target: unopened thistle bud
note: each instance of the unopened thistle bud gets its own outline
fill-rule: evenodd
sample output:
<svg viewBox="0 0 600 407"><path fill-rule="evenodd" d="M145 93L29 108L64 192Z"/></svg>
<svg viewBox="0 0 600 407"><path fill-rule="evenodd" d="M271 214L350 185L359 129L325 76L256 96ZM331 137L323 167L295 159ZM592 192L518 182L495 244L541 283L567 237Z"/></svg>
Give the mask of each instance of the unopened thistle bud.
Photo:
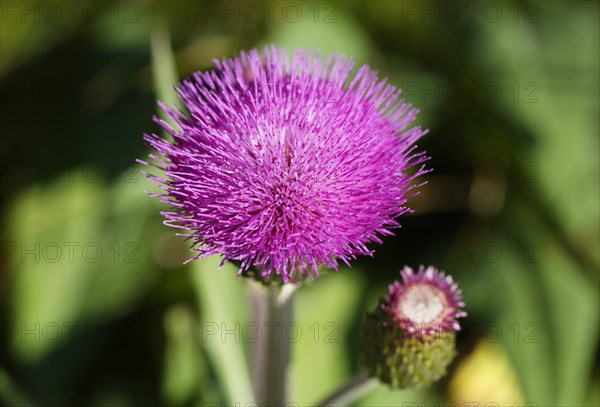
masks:
<svg viewBox="0 0 600 407"><path fill-rule="evenodd" d="M408 266L401 271L402 283L396 281L390 285L388 294L374 311L368 315L363 332L362 347L370 373L394 388L410 388L417 389L429 386L446 374L446 369L455 356L455 334L460 328L457 318L466 316L460 290L451 277L431 266L424 268L422 265L416 274Z"/></svg>

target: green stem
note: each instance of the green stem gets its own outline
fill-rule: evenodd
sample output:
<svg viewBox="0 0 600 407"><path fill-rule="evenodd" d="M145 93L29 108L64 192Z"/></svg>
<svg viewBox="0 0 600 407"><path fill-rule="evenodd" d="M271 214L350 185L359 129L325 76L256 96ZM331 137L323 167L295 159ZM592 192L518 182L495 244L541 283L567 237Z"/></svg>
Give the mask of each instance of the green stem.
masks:
<svg viewBox="0 0 600 407"><path fill-rule="evenodd" d="M333 406L349 406L356 401L364 396L374 388L376 387L379 382L376 378L372 378L365 372L356 375L348 381L341 387L333 393L326 399L317 405L322 407Z"/></svg>
<svg viewBox="0 0 600 407"><path fill-rule="evenodd" d="M175 106L178 102L178 98L176 93L174 87L179 82L178 77L175 58L171 45L169 32L166 26L162 22L158 22L151 34L150 43L150 48L152 60L152 70L155 88L158 99L166 103L171 106ZM158 112L160 117L168 121L168 118L161 108Z"/></svg>
<svg viewBox="0 0 600 407"><path fill-rule="evenodd" d="M287 380L290 355L290 341L286 339L286 330L292 319L292 293L295 286L289 286L285 285L281 288L274 286L267 287L254 285L254 308L256 321L262 332L262 336L256 343L254 354L254 387L256 400L259 406L270 404L275 405L285 405L287 401Z"/></svg>

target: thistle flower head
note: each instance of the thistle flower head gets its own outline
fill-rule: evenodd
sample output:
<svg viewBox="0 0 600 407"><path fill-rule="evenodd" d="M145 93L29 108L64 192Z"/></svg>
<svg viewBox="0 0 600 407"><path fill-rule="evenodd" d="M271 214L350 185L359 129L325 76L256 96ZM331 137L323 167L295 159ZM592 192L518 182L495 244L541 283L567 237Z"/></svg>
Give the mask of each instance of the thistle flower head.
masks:
<svg viewBox="0 0 600 407"><path fill-rule="evenodd" d="M396 281L389 286L389 292L386 300L381 306L383 310L391 315L395 323L399 325L406 334L421 337L439 332L452 332L461 329L457 319L467 315L463 308L465 304L462 300L461 291L451 277L431 266L426 268L421 266L416 274L408 265L401 271L402 283Z"/></svg>
<svg viewBox="0 0 600 407"><path fill-rule="evenodd" d="M379 306L372 313L368 314L362 334L361 344L366 363L372 375L395 388L410 388L417 389L429 386L446 374L447 367L455 357L456 332L459 328L456 318L467 316L462 307L461 292L450 277L430 266L426 268L421 267L416 274L408 266L402 271L403 283L395 282L390 285L387 297L381 299Z"/></svg>
<svg viewBox="0 0 600 407"><path fill-rule="evenodd" d="M260 53L255 49L231 59L215 60L216 70L195 73L177 87L177 92L188 112L160 104L173 124L154 118L172 137L172 142L153 134L144 136L153 153L149 155L164 174L148 176L165 192L156 195L174 208L164 213L166 224L186 231L199 257L221 253L223 261L234 260L241 264L240 273L254 267L265 281L278 274L284 282L298 280L300 276L318 274L317 267L323 265L337 269L339 259L347 264L358 255L373 255L367 244L373 242L381 243L380 236L392 234L391 230L400 226L396 218L410 210L405 204L413 193L415 178L426 171L423 162L428 158L413 145L425 132L419 127L408 128L418 111L400 99L400 90L380 79L375 71L364 65L353 75L353 61L334 54L324 58L312 51L296 50L290 60L287 51L270 46Z"/></svg>

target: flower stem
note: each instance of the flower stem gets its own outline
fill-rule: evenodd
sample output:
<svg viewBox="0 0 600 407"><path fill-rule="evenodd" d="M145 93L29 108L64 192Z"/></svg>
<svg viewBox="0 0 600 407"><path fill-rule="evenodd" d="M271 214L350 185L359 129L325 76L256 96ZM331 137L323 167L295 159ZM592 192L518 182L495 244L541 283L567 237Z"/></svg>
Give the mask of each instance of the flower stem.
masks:
<svg viewBox="0 0 600 407"><path fill-rule="evenodd" d="M256 322L262 331L262 335L255 345L254 358L254 388L257 405L265 405L269 403L275 405L283 405L287 403L287 385L288 367L290 356L290 341L285 338L285 329L292 319L292 294L294 287L285 285L281 288L274 286L265 287L254 286L253 305Z"/></svg>
<svg viewBox="0 0 600 407"><path fill-rule="evenodd" d="M365 372L358 374L345 383L345 384L333 393L326 399L317 405L325 407L329 405L334 406L349 406L354 402L364 396L375 387L376 387L379 382L377 379L370 376Z"/></svg>

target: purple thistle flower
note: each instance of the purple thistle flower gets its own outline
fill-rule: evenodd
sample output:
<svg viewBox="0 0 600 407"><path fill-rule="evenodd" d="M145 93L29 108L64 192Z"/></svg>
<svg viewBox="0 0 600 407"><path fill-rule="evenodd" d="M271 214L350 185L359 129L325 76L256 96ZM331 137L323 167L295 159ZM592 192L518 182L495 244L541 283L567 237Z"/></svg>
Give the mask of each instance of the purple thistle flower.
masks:
<svg viewBox="0 0 600 407"><path fill-rule="evenodd" d="M390 230L400 226L396 218L412 210L404 205L413 193L415 178L426 172L423 162L428 159L423 152L415 152L415 142L427 132L416 126L407 130L418 111L400 99L401 90L378 78L376 72L364 65L352 76L353 61L332 53L326 58L307 50L296 50L290 61L287 51L270 46L261 54L254 49L235 58L215 61L216 71L197 72L178 86L177 91L189 113L160 104L175 126L154 118L173 138L171 142L155 135L145 135L144 139L157 154L149 154L159 164L150 164L165 172L163 176L148 175L165 193L152 195L173 206L173 211L163 212L167 225L186 230L199 254L188 262L202 256L221 254L224 262L234 260L241 263L240 274L252 267L259 269L263 279L270 279L273 274L281 275L283 282L296 281L301 274L318 275L318 265L326 265L338 270L338 259L347 264L358 255L373 255L366 245L370 242L382 243L380 235L394 235ZM421 164L413 174L407 172L411 167Z"/></svg>
<svg viewBox="0 0 600 407"><path fill-rule="evenodd" d="M389 292L386 300L381 306L382 310L392 316L395 323L400 326L405 334L420 338L442 332L457 332L460 328L457 318L465 317L467 314L463 309L465 305L462 299L462 293L450 275L447 276L432 266L426 268L421 266L416 274L407 265L401 272L403 283L396 281L389 286Z"/></svg>

